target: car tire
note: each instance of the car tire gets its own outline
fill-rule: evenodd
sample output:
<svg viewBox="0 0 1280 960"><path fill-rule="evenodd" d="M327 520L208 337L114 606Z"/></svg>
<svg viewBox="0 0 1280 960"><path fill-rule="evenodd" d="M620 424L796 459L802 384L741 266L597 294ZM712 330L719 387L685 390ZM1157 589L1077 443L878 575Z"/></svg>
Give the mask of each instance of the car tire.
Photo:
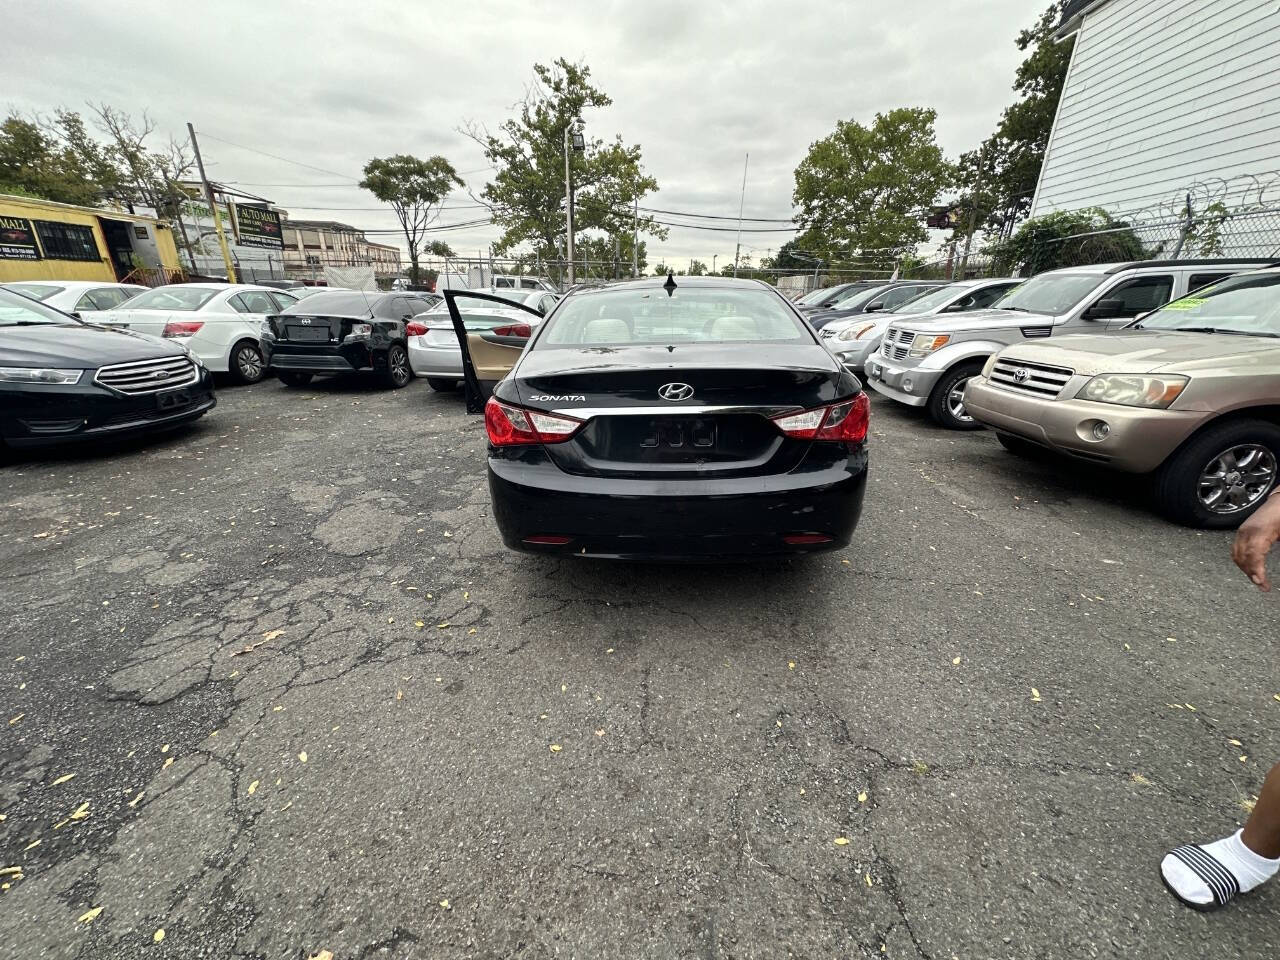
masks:
<svg viewBox="0 0 1280 960"><path fill-rule="evenodd" d="M252 340L243 340L236 343L232 348L229 359L229 370L233 379L238 383L248 385L259 383L265 378L267 372L265 359L260 346Z"/></svg>
<svg viewBox="0 0 1280 960"><path fill-rule="evenodd" d="M1025 439L1004 433L997 433L997 439L1001 446L1009 453L1028 458L1038 457L1045 452L1042 447Z"/></svg>
<svg viewBox="0 0 1280 960"><path fill-rule="evenodd" d="M383 358L379 371L379 376L385 386L392 389L404 388L414 377L405 345L398 343L392 343L388 348Z"/></svg>
<svg viewBox="0 0 1280 960"><path fill-rule="evenodd" d="M1244 419L1213 425L1193 438L1166 460L1155 474L1155 496L1158 510L1170 520L1186 526L1214 529L1235 528L1254 513L1276 486L1280 456L1280 426L1267 421ZM1215 490L1211 482L1216 474L1223 474L1224 499L1233 500L1232 509L1226 510L1209 502ZM1232 479L1251 480L1255 482L1234 484Z"/></svg>
<svg viewBox="0 0 1280 960"><path fill-rule="evenodd" d="M962 393L965 383L981 373L984 361L960 364L947 371L935 387L927 403L927 410L931 418L941 426L954 430L981 430L984 426L963 412L963 403L957 400L957 392Z"/></svg>
<svg viewBox="0 0 1280 960"><path fill-rule="evenodd" d="M307 386L312 380L314 375L306 372L278 372L276 375L278 380L285 385L292 388L301 388Z"/></svg>
<svg viewBox="0 0 1280 960"><path fill-rule="evenodd" d="M437 377L426 377L426 382L431 389L438 392L456 392L459 381L454 379Z"/></svg>

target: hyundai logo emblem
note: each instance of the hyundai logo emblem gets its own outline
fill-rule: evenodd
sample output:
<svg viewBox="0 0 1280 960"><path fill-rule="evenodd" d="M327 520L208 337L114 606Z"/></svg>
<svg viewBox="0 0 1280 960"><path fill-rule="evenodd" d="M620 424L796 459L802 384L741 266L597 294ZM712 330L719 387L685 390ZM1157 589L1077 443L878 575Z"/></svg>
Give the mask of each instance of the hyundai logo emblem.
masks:
<svg viewBox="0 0 1280 960"><path fill-rule="evenodd" d="M1026 368L1018 368L1013 373L1014 380L1019 383L1024 383L1030 378L1030 371Z"/></svg>
<svg viewBox="0 0 1280 960"><path fill-rule="evenodd" d="M658 393L661 398L668 401L677 402L686 400L692 397L694 393L694 389L690 384L674 382L665 384L659 388Z"/></svg>

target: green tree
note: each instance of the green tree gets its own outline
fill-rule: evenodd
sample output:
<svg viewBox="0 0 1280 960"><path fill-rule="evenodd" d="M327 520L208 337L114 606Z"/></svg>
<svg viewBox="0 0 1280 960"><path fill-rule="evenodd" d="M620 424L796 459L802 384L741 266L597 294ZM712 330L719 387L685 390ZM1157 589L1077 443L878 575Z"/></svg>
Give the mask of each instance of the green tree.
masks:
<svg viewBox="0 0 1280 960"><path fill-rule="evenodd" d="M663 276L674 271L665 262L660 262L654 266L653 276Z"/></svg>
<svg viewBox="0 0 1280 960"><path fill-rule="evenodd" d="M102 197L102 189L58 136L56 130L50 130L37 120L25 119L16 113L10 113L0 125L0 192L18 193L63 203L90 205L98 203Z"/></svg>
<svg viewBox="0 0 1280 960"><path fill-rule="evenodd" d="M708 268L706 262L695 259L691 261L688 271L688 276L705 276L708 272Z"/></svg>
<svg viewBox="0 0 1280 960"><path fill-rule="evenodd" d="M966 234L975 207L974 223L998 239L1010 236L1015 225L1029 214L1071 57L1075 38L1058 41L1052 35L1061 18L1062 2L1056 2L1043 12L1033 28L1021 30L1015 42L1020 51L1031 51L1017 69L1013 88L1020 98L1005 110L995 132L976 150L961 155L959 166L959 182L962 192L959 204L956 237Z"/></svg>
<svg viewBox="0 0 1280 960"><path fill-rule="evenodd" d="M518 115L503 122L495 135L472 123L463 131L480 145L496 172L479 194L503 232L494 248L502 256L524 246L545 260L556 260L565 240L565 131L580 126L586 108L604 109L613 101L590 81L590 67L560 58L551 65L535 64L536 83L519 108ZM630 237L633 200L657 189L657 181L643 171L640 145L625 145L619 135L610 143L587 137L582 153L570 151L575 191L575 244L579 231L598 231L609 237ZM646 215L638 219L638 232L665 239L666 231Z"/></svg>
<svg viewBox="0 0 1280 960"><path fill-rule="evenodd" d="M1060 211L1025 221L1010 239L990 247L989 251L1003 268L1020 271L1029 276L1056 268L1120 261L1144 259L1147 253L1140 239L1128 223L1114 219L1100 207L1073 211Z"/></svg>
<svg viewBox="0 0 1280 960"><path fill-rule="evenodd" d="M421 252L425 255L444 258L453 258L457 255L452 249L447 242L439 240L433 240L424 244Z"/></svg>
<svg viewBox="0 0 1280 960"><path fill-rule="evenodd" d="M876 116L869 128L853 120L839 121L833 134L811 145L807 156L796 169L793 201L799 210L795 218L817 249L848 249L852 252L876 251L905 252L927 238L925 212L941 190L950 185L954 173L935 140L936 110L904 107Z"/></svg>
<svg viewBox="0 0 1280 960"><path fill-rule="evenodd" d="M385 158L373 158L365 165L360 186L391 206L404 232L411 260L411 281L416 287L420 282L419 256L426 229L439 215L441 205L454 186L464 186L453 166L442 156L433 156L425 160L408 155L401 154Z"/></svg>

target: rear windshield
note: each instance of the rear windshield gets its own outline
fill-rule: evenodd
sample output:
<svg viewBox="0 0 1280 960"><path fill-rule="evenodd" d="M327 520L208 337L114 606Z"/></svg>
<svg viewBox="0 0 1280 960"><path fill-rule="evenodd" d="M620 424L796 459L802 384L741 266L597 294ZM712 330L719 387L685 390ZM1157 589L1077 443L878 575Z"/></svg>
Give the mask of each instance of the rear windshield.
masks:
<svg viewBox="0 0 1280 960"><path fill-rule="evenodd" d="M1014 288L991 305L995 309L1004 309L1051 315L1065 314L1076 306L1105 280L1105 276L1100 274L1058 273L1043 273Z"/></svg>
<svg viewBox="0 0 1280 960"><path fill-rule="evenodd" d="M836 288L820 288L801 297L796 302L802 305L808 305L821 302Z"/></svg>
<svg viewBox="0 0 1280 960"><path fill-rule="evenodd" d="M220 290L179 285L155 288L139 295L128 302L128 308L132 310L196 311L220 292Z"/></svg>
<svg viewBox="0 0 1280 960"><path fill-rule="evenodd" d="M762 290L704 287L678 288L670 295L661 287L593 292L567 299L546 322L543 335L535 342L538 347L594 345L663 344L687 342L812 342L812 337L798 319L773 293Z"/></svg>
<svg viewBox="0 0 1280 960"><path fill-rule="evenodd" d="M70 325L80 323L73 318L9 290L0 288L0 327L52 325Z"/></svg>
<svg viewBox="0 0 1280 960"><path fill-rule="evenodd" d="M314 314L348 317L368 317L380 298L379 294L367 295L360 292L326 292L312 294L284 309L281 315Z"/></svg>
<svg viewBox="0 0 1280 960"><path fill-rule="evenodd" d="M1143 319L1136 327L1157 330L1218 333L1270 337L1280 337L1280 273L1238 276L1197 291L1193 294L1168 304Z"/></svg>
<svg viewBox="0 0 1280 960"><path fill-rule="evenodd" d="M886 288L882 286L876 286L869 288L860 288L853 291L835 303L832 309L839 310L858 309L877 298Z"/></svg>
<svg viewBox="0 0 1280 960"><path fill-rule="evenodd" d="M65 287L36 284L12 283L3 285L5 288L39 301L45 301L54 295L63 291Z"/></svg>

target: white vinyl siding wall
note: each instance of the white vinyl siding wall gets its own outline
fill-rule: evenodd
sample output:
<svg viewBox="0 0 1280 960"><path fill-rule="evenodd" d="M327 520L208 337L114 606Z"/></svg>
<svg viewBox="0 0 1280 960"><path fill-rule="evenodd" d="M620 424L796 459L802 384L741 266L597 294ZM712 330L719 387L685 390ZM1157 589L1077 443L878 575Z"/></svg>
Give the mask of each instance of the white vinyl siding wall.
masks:
<svg viewBox="0 0 1280 960"><path fill-rule="evenodd" d="M1230 181L1245 175L1264 176L1280 170L1280 0L1111 0L1084 17L1033 206L1032 215L1097 206L1119 214L1156 207L1180 207L1182 196L1199 183ZM1228 203L1248 189L1244 182L1236 184Z"/></svg>

